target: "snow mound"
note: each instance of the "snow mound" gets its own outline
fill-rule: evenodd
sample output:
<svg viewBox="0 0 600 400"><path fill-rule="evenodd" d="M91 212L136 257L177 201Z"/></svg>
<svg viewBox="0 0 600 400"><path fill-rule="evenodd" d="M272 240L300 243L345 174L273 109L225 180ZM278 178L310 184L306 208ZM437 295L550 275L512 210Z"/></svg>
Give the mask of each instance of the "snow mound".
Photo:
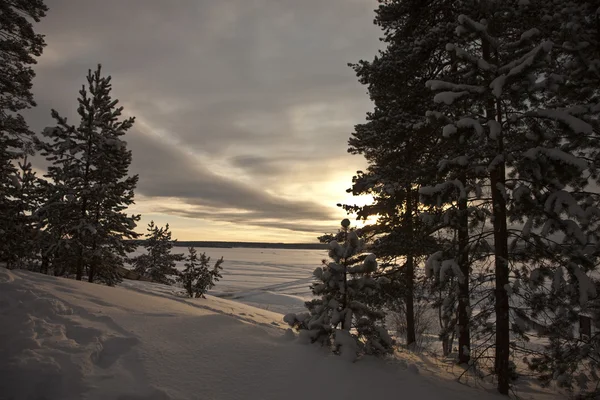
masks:
<svg viewBox="0 0 600 400"><path fill-rule="evenodd" d="M0 397L12 399L109 399L132 400L205 399L306 399L307 391L298 389L311 384L310 399L332 399L395 398L399 395L427 399L496 398L490 394L408 368L401 369L392 359L386 361L367 357L353 363L332 355L318 346L305 345L282 321L283 315L225 299L210 296L206 299L187 299L172 293L172 288L140 282L131 283L129 288L104 286L20 271L13 272L0 268ZM336 386L331 382L344 382Z"/></svg>

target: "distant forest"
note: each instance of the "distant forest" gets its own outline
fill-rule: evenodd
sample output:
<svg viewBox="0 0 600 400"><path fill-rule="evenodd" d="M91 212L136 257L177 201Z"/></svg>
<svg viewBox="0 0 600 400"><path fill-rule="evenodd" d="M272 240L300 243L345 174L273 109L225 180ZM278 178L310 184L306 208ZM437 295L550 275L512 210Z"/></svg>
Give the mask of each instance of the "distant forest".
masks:
<svg viewBox="0 0 600 400"><path fill-rule="evenodd" d="M172 244L177 247L187 247L210 248L254 248L277 249L317 250L327 249L328 244L316 243L278 243L256 242L233 242L211 241L176 241ZM143 245L145 241L143 240L131 240L138 245Z"/></svg>

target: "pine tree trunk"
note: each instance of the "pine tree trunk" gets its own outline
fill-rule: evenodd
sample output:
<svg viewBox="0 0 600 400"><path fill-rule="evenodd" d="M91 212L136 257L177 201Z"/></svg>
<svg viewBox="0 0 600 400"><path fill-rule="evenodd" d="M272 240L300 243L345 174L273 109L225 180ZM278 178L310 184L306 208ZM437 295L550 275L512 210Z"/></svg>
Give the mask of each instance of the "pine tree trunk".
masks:
<svg viewBox="0 0 600 400"><path fill-rule="evenodd" d="M94 238L92 248L92 261L90 265L90 272L88 282L93 283L95 276L97 272L99 261L95 254L97 247L97 238ZM94 226L97 230L99 224L100 216L100 205L96 206L94 221Z"/></svg>
<svg viewBox="0 0 600 400"><path fill-rule="evenodd" d="M495 305L496 327L495 350L495 371L498 377L498 390L501 394L508 395L510 384L509 371L510 349L509 300L506 288L509 283L508 260L508 238L506 202L502 190L505 186L506 178L505 162L503 159L490 173L490 179L493 213L495 272ZM486 118L491 119L496 119L498 123L502 124L502 117L500 103L489 98L486 105ZM483 59L491 63L499 64L498 53L495 54L495 60L492 60L489 42L483 40L482 47ZM495 146L495 153L503 156L504 150L503 133L499 133Z"/></svg>
<svg viewBox="0 0 600 400"><path fill-rule="evenodd" d="M343 269L343 283L344 291L342 299L342 310L346 311L347 305L347 258L345 253L344 258L342 263ZM348 243L348 228L344 227L344 243ZM350 330L350 327L346 327L346 320L345 315L341 322L342 329ZM346 247L345 250L346 252Z"/></svg>
<svg viewBox="0 0 600 400"><path fill-rule="evenodd" d="M415 327L414 306L414 258L412 254L407 255L406 267L406 285L407 291L405 300L406 304L406 341L408 348L414 345L416 341Z"/></svg>
<svg viewBox="0 0 600 400"><path fill-rule="evenodd" d="M469 269L468 234L468 225L467 198L458 201L459 214L458 243L459 266L465 280L457 282L459 291L458 296L458 344L459 364L467 364L470 360L470 343L469 312L469 277L470 273ZM464 173L460 178L462 184L466 187L466 178Z"/></svg>
<svg viewBox="0 0 600 400"><path fill-rule="evenodd" d="M496 171L493 171L491 180L492 190L492 200L494 207L494 234L495 256L495 275L496 279L495 292L496 334L496 354L495 361L496 372L498 376L498 389L501 394L508 394L509 386L509 355L510 357L509 300L506 288L509 282L508 265L508 247L507 243L508 239L506 215L506 203L501 191L498 189L498 185L504 185L504 166L498 166Z"/></svg>
<svg viewBox="0 0 600 400"><path fill-rule="evenodd" d="M83 256L83 246L80 242L79 246L77 259L76 270L76 280L81 281L83 276L84 263Z"/></svg>
<svg viewBox="0 0 600 400"><path fill-rule="evenodd" d="M83 181L84 189L84 193L88 196L90 180L89 175L90 174L91 160L92 140L91 133L88 134L87 142L86 163ZM82 280L84 266L83 253L83 244L81 236L81 233L78 234L80 242L79 255L77 262L76 280ZM82 221L85 220L87 215L88 197L83 197L81 209L81 217ZM93 129L93 121L94 115L93 111L89 113L88 121L88 127L91 132Z"/></svg>
<svg viewBox="0 0 600 400"><path fill-rule="evenodd" d="M407 255L405 268L406 290L405 302L406 304L406 326L407 330L406 337L407 348L413 346L416 341L414 309L414 260L413 249L414 245L412 242L409 246L409 251ZM409 185L406 189L406 203L405 220L407 231L412 239L414 237L412 216L413 212L413 195L411 187Z"/></svg>
<svg viewBox="0 0 600 400"><path fill-rule="evenodd" d="M46 254L42 254L41 263L41 270L40 272L44 274L48 274L49 266L49 256Z"/></svg>
<svg viewBox="0 0 600 400"><path fill-rule="evenodd" d="M89 274L88 278L88 282L93 283L94 281L97 269L98 260L95 254L96 247L96 242L94 241L92 248L92 253Z"/></svg>

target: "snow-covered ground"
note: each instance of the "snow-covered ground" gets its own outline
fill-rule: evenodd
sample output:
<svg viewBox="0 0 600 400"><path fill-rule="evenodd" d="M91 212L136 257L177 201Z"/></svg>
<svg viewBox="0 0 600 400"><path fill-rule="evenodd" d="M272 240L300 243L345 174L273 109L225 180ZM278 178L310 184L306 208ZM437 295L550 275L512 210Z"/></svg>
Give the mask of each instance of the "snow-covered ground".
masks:
<svg viewBox="0 0 600 400"><path fill-rule="evenodd" d="M305 250L244 249L200 249L215 260L221 256L225 258L223 278L206 299L191 299L183 297L179 288L139 281L125 281L115 288L21 271L10 271L0 268L0 400L40 399L109 399L132 400L191 399L360 399L368 397L387 399L420 397L424 400L435 399L500 398L494 392L493 383L465 379L471 388L455 381L462 371L454 363L405 352L387 360L365 358L353 364L327 353L323 348L298 343L282 320L282 313L304 310L303 301L309 298L312 272L326 256L325 251ZM538 386L522 380L518 387L520 398L553 399L554 395L540 392ZM185 252L186 248L174 248L174 252Z"/></svg>
<svg viewBox="0 0 600 400"><path fill-rule="evenodd" d="M404 398L441 399L499 398L495 394L465 386L430 371L426 364L398 359L380 360L367 358L351 363L326 353L323 348L299 343L281 323L282 315L226 299L210 296L206 299L188 299L171 294L165 286L130 281L126 287L109 287L22 271L0 270L0 399L118 399L125 400L194 399L362 399L367 398L390 399Z"/></svg>

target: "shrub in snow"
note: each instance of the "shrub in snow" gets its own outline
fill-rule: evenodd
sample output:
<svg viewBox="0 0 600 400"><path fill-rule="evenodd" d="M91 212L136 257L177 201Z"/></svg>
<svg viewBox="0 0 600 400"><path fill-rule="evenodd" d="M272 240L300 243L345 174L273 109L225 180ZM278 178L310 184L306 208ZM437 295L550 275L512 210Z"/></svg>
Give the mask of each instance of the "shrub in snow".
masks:
<svg viewBox="0 0 600 400"><path fill-rule="evenodd" d="M185 269L179 275L177 279L182 285L190 297L200 298L199 297L205 298L204 294L214 286L222 276L220 272L222 269L223 258L218 259L212 268L209 265L210 259L204 252L198 256L196 249L190 246L188 255L186 258Z"/></svg>
<svg viewBox="0 0 600 400"><path fill-rule="evenodd" d="M323 261L323 266L314 270L315 281L311 287L313 294L319 297L305 303L309 312L285 315L284 321L299 331L300 341L322 344L331 348L333 352L353 360L360 354L375 354L379 355L391 353L393 349L393 342L383 323L384 313L372 306L372 298L380 288L388 279L378 274L378 265L374 254L362 254L363 243L354 230L350 230L346 219L342 224L342 241L332 240L329 244L330 262Z"/></svg>
<svg viewBox="0 0 600 400"><path fill-rule="evenodd" d="M152 220L148 225L146 239L144 246L147 250L147 254L140 255L132 259L135 271L142 276L149 277L152 281L165 284L172 284L174 281L172 277L178 275L178 271L175 267L177 261L182 261L184 258L183 254L171 254L171 250L174 242L171 238L171 234L168 223L164 228L153 225L155 224Z"/></svg>

